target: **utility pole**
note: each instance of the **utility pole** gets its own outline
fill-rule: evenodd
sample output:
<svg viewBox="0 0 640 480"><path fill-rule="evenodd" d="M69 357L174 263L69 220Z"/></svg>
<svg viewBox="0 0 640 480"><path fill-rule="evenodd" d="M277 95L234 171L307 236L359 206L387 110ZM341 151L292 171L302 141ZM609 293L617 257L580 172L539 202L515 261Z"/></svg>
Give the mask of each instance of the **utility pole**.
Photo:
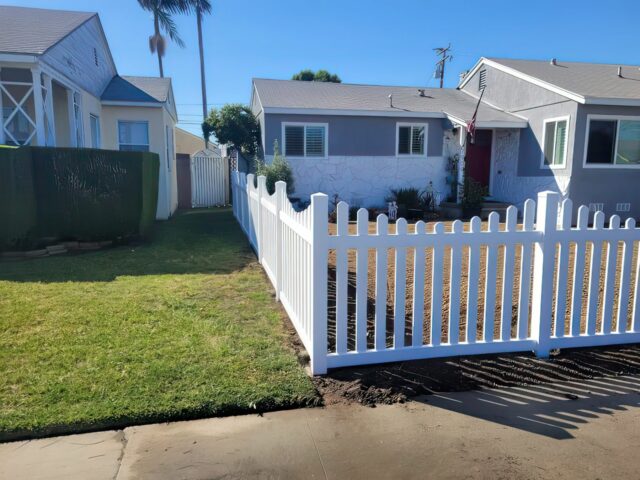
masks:
<svg viewBox="0 0 640 480"><path fill-rule="evenodd" d="M440 83L439 88L443 88L444 75L446 62L452 60L453 56L448 53L451 49L451 44L449 43L447 47L441 47L433 49L440 58L441 56L440 60L436 64L435 78L440 78Z"/></svg>

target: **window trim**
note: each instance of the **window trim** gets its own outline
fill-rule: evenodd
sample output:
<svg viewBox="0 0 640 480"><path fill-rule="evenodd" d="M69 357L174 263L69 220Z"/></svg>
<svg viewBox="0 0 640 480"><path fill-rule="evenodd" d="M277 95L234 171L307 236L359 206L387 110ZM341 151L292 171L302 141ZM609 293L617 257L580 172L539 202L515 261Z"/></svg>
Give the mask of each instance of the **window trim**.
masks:
<svg viewBox="0 0 640 480"><path fill-rule="evenodd" d="M570 137L570 122L571 116L567 115L563 116L545 119L543 120L542 135L542 142L541 146L542 148L540 166L544 169L565 169L567 165L568 148ZM545 154L544 150L546 142L546 127L548 123L557 122L567 121L567 130L564 148L564 158L562 164L545 164ZM554 142L554 158L555 156L555 140Z"/></svg>
<svg viewBox="0 0 640 480"><path fill-rule="evenodd" d="M90 136L91 148L98 149L102 148L101 125L100 116L96 114L90 112L89 116ZM92 126L92 119L97 119L97 141L98 145L96 146L93 145Z"/></svg>
<svg viewBox="0 0 640 480"><path fill-rule="evenodd" d="M142 123L146 124L147 128L147 142L146 146L148 147L148 152L151 152L150 147L150 135L149 120L127 120L118 119L116 122L116 133L118 137L118 150L120 150L121 145L144 145L146 144L134 143L120 143L119 128L120 123Z"/></svg>
<svg viewBox="0 0 640 480"><path fill-rule="evenodd" d="M328 159L328 149L329 127L329 123L315 122L282 122L281 129L281 140L282 142L281 147L282 155L287 158L300 159ZM325 128L324 147L323 145L324 155L322 156L308 156L306 153L306 127L323 127ZM303 155L288 156L286 150L286 126L300 126L304 127L303 142Z"/></svg>
<svg viewBox="0 0 640 480"><path fill-rule="evenodd" d="M620 121L640 121L640 116L614 115L591 114L587 114L587 119L585 129L584 147L583 156L583 168L588 169L640 169L640 164L632 164L628 165L622 164L616 164L615 160L617 156ZM609 164L605 164L587 163L589 133L591 120L617 120L615 141L614 145L613 162Z"/></svg>
<svg viewBox="0 0 640 480"><path fill-rule="evenodd" d="M408 122L397 122L396 125L395 153L397 158L426 158L428 155L428 129L429 125L428 123ZM399 154L399 133L400 127L424 127L424 153L421 155L412 153L412 144L410 144L409 149L410 153L406 154ZM411 143L413 138L412 131L410 135Z"/></svg>

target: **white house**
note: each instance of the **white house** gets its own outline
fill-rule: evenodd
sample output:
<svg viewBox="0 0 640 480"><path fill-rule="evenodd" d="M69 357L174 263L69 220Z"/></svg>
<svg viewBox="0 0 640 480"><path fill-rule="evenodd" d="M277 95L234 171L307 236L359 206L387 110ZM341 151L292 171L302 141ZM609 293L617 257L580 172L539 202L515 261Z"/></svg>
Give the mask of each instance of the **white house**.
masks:
<svg viewBox="0 0 640 480"><path fill-rule="evenodd" d="M121 150L151 151L158 154L160 159L159 191L156 218L168 219L177 207L177 188L175 158L175 126L177 122L177 113L170 78L119 76L116 68L98 14L82 12L0 6L0 144L69 147L79 147Z"/></svg>

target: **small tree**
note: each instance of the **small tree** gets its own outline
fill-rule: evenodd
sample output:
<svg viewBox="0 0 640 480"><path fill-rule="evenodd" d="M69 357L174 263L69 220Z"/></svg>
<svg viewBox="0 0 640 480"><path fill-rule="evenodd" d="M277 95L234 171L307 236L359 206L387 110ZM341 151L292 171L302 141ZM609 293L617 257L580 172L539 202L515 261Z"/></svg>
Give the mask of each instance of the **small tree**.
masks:
<svg viewBox="0 0 640 480"><path fill-rule="evenodd" d="M292 76L292 80L305 81L327 82L334 83L341 83L341 79L335 74L331 74L326 70L319 70L315 72L309 69L305 69L296 74Z"/></svg>
<svg viewBox="0 0 640 480"><path fill-rule="evenodd" d="M285 157L282 156L280 152L277 140L274 140L274 157L272 162L268 164L261 160L256 161L256 171L257 175L264 175L266 178L267 191L272 195L275 190L275 183L278 181L284 181L287 185L287 193L291 194L294 190L294 183L293 174L290 166Z"/></svg>
<svg viewBox="0 0 640 480"><path fill-rule="evenodd" d="M208 139L212 132L221 144L230 144L241 152L246 157L253 158L258 152L260 133L260 128L257 120L248 106L240 104L228 104L219 109L212 109L202 126L204 136Z"/></svg>

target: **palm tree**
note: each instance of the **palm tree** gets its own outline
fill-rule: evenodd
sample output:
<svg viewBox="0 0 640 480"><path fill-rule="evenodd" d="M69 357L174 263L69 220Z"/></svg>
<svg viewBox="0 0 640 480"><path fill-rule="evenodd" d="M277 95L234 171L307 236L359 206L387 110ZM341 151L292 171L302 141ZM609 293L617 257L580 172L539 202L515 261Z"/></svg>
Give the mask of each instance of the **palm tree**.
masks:
<svg viewBox="0 0 640 480"><path fill-rule="evenodd" d="M180 47L184 47L184 43L179 34L171 15L181 13L187 13L190 8L190 4L189 0L138 0L138 2L143 9L152 13L154 22L154 35L149 37L149 47L152 54L156 52L158 59L160 77L164 77L162 57L164 56L166 49L165 37L160 33L163 32Z"/></svg>
<svg viewBox="0 0 640 480"><path fill-rule="evenodd" d="M210 14L213 9L209 0L190 0L191 6L196 13L198 37L199 49L201 85L202 95L203 122L206 121L208 115L207 108L207 102L206 87L205 74L204 53L202 31L202 16L205 14ZM205 135L205 147L207 147L208 139Z"/></svg>

